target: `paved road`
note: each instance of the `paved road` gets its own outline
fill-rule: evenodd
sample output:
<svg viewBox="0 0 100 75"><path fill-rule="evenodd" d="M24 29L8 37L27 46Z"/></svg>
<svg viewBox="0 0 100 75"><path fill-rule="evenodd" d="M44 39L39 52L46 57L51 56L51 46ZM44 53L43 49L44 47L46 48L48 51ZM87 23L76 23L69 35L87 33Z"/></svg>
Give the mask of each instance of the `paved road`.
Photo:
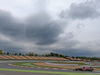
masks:
<svg viewBox="0 0 100 75"><path fill-rule="evenodd" d="M14 63L14 62L39 62L39 61L18 61L18 60L17 61L0 61L0 68L8 68L8 69L21 69L21 70L52 71L52 72L74 72L74 73L77 73L76 71L67 71L67 70L35 69L35 68L27 68L27 67L15 67L15 66L11 66L7 64ZM91 73L91 72L85 72L85 71L84 72L78 72L78 73ZM34 74L32 73L32 75L42 75L42 74L36 74L35 73ZM43 74L43 75L53 75L53 74ZM92 72L92 73L100 73L100 72ZM5 75L11 75L11 74L5 74ZM0 72L1 75L4 73ZM45 61L40 61L40 62L45 62ZM25 74L21 74L21 75L25 75ZM31 73L29 75L31 75ZM14 75L14 74L12 74L12 75ZM7 72L8 73L7 71L5 73ZM14 73L12 72L12 73ZM27 75L28 75L28 74Z"/></svg>
<svg viewBox="0 0 100 75"><path fill-rule="evenodd" d="M33 68L22 68L22 67L14 67L14 66L10 66L7 64L14 63L14 62L39 62L39 61L0 61L0 68L7 68L7 69L20 69L20 70L38 70L38 71L46 71L46 70L41 70L41 69L33 69ZM3 71L3 70L0 70L0 75L58 75L59 74L31 73L31 72L16 72L16 71ZM42 62L42 61L41 62ZM44 61L43 62L44 62ZM60 74L59 75L60 75Z"/></svg>
<svg viewBox="0 0 100 75"><path fill-rule="evenodd" d="M21 72L9 71L0 71L0 75L59 75L57 74L49 74L39 73L35 73L25 72Z"/></svg>

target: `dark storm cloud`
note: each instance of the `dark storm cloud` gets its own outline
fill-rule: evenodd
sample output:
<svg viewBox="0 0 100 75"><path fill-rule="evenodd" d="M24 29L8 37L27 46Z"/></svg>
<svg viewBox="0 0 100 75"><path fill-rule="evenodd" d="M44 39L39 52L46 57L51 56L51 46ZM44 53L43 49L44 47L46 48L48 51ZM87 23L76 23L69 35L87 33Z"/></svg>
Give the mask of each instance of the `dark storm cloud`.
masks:
<svg viewBox="0 0 100 75"><path fill-rule="evenodd" d="M59 21L51 21L49 16L48 15L43 13L41 13L37 14L34 18L34 16L29 17L27 20L28 20L26 33L26 37L27 37L32 40L36 40L37 44L43 45L47 44L51 44L57 41L57 39L58 35L62 32L62 28L63 24L61 27L61 23L60 25Z"/></svg>
<svg viewBox="0 0 100 75"><path fill-rule="evenodd" d="M2 10L0 10L0 33L1 33L6 36L11 38L14 42L15 40L20 41L30 41L35 43L39 45L45 45L55 43L57 40L57 38L59 35L63 30L62 27L63 29L63 25L60 25L62 24L58 21L52 21L50 17L45 13L44 12L33 15L31 15L23 22L25 23L21 23L19 20L19 19L14 18L10 13Z"/></svg>
<svg viewBox="0 0 100 75"><path fill-rule="evenodd" d="M37 47L39 46L37 45L41 45L43 46L36 49L40 49L39 48L43 50L46 49L51 50L51 49L49 46L48 48L42 45L47 45L49 45L47 46L58 43L61 45L68 47L68 48L73 46L77 44L77 42L73 40L71 40L74 36L72 32L68 32L66 35L66 37L62 39L58 37L60 36L59 35L63 32L64 28L64 27L63 23L59 20L52 20L52 18L47 14L43 12L36 14L28 16L23 22L19 21L21 19L18 19L14 17L10 13L6 11L0 10L0 34L1 34L10 39L11 41L0 40L0 48L4 50L15 52L19 52L23 51L24 47L23 49L24 46L25 45L18 46L20 45L16 45L20 43L17 43L18 41L22 43L23 44L23 42L30 42L35 43ZM21 46L23 46L22 48Z"/></svg>
<svg viewBox="0 0 100 75"><path fill-rule="evenodd" d="M22 52L23 51L22 47L16 46L15 42L11 42L6 40L2 40L0 36L0 49L5 51L8 52Z"/></svg>
<svg viewBox="0 0 100 75"><path fill-rule="evenodd" d="M62 11L60 14L60 16L61 18L65 18L69 19L67 18L76 19L81 19L94 18L98 18L96 17L100 16L100 13L96 8L95 4L98 4L96 3L98 2L94 3L96 2L94 1L91 0L91 1L82 2L77 4L78 3L72 3L69 9L65 11Z"/></svg>
<svg viewBox="0 0 100 75"><path fill-rule="evenodd" d="M67 21L66 19L62 21L62 18L72 18L69 20L76 19L80 19L95 18L99 16L99 13L97 9L94 8L92 4L94 2L88 1L90 2L82 2L78 4L73 3L67 11L62 11L60 14L61 17L60 20L53 20L53 18L48 14L44 12L43 13L45 6L41 5L39 6L41 7L40 10L37 14L33 14L24 19L24 21L20 19L14 17L11 13L6 11L0 10L0 34L4 35L6 37L3 41L1 37L0 38L0 49L1 49L13 52L21 52L21 51L25 52L32 51L36 51L38 54L41 50L41 54L42 52L44 53L55 52L67 55L78 56L76 55L83 56L87 55L85 56L95 55L100 53L100 51L94 51L92 50L96 50L97 46L90 45L89 47L89 44L86 45L85 44L80 45L81 44L79 41L74 38L74 32L70 32L72 31L70 29L67 33L64 28L65 25L63 21ZM81 30L84 25L82 24L78 24L76 28ZM7 42L7 39L5 42L5 39L8 38L9 38ZM40 2L40 4L45 4L42 2ZM86 46L84 47L81 47L84 45ZM78 49L77 46L79 44ZM73 31L73 26L72 29ZM63 33L64 30L65 32ZM60 36L61 34L61 38ZM42 7L43 6L43 9ZM10 42L9 40L10 39ZM28 51L25 51L26 50Z"/></svg>
<svg viewBox="0 0 100 75"><path fill-rule="evenodd" d="M74 39L73 40L74 36L73 32L69 32L67 33L66 33L65 37L61 39L60 40L60 44L68 49L69 48L70 48L78 44L79 44L78 40Z"/></svg>
<svg viewBox="0 0 100 75"><path fill-rule="evenodd" d="M95 56L100 57L100 56L98 56L100 52L100 51L92 51L88 49L82 48L84 49L80 48L76 48L78 49L69 49L63 50L59 50L59 53L70 56L87 56L91 57ZM58 51L55 50L54 52L56 53Z"/></svg>
<svg viewBox="0 0 100 75"><path fill-rule="evenodd" d="M23 27L22 29L22 24L8 12L6 11L0 10L0 33L1 33L7 36L12 37L19 36L20 34L21 32L22 34Z"/></svg>

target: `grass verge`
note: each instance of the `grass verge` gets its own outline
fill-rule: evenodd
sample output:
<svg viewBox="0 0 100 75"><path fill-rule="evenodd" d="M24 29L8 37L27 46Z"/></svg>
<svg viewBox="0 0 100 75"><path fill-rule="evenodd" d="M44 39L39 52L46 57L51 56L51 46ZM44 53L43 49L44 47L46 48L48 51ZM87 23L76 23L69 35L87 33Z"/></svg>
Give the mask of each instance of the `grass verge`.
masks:
<svg viewBox="0 0 100 75"><path fill-rule="evenodd" d="M81 73L77 73L65 72L59 72L47 71L41 71L29 70L24 70L16 69L12 69L0 68L0 70L7 71L11 71L24 72L28 72L35 73L39 73L52 74L58 74L59 75L59 74L63 75L61 74L66 75L100 75L100 74L89 74Z"/></svg>

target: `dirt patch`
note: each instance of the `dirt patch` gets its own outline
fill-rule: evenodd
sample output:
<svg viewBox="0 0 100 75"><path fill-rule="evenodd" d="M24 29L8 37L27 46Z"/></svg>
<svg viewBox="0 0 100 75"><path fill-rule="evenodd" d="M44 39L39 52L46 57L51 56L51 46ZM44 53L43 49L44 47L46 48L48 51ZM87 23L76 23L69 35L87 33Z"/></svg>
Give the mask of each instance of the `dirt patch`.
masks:
<svg viewBox="0 0 100 75"><path fill-rule="evenodd" d="M43 62L39 63L34 63L34 65L43 66L54 67L67 68L80 68L82 67L76 66L67 66L57 65L53 65L47 64Z"/></svg>
<svg viewBox="0 0 100 75"><path fill-rule="evenodd" d="M94 68L94 70L100 70L100 68Z"/></svg>

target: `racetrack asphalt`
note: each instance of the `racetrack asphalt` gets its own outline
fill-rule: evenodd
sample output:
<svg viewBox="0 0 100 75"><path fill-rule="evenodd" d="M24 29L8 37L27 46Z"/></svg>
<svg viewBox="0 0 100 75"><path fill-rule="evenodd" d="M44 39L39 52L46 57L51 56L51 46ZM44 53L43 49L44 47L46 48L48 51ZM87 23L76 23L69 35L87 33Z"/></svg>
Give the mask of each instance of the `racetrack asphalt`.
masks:
<svg viewBox="0 0 100 75"><path fill-rule="evenodd" d="M58 74L45 74L45 73L16 72L16 71L0 71L0 75L58 75ZM59 75L61 75L59 74Z"/></svg>
<svg viewBox="0 0 100 75"><path fill-rule="evenodd" d="M9 69L14 69L27 70L34 70L42 71L46 71L48 70L43 70L42 69L40 70L40 69L28 68L23 67L25 68L21 67L16 67L8 65L9 64L16 62L39 62L37 61L17 61L19 60L15 61L16 60L12 61L0 61L0 68ZM43 73L38 73L24 72L20 72L12 71L8 71L0 70L0 75L62 75L60 74L48 74L46 73L47 74Z"/></svg>
<svg viewBox="0 0 100 75"><path fill-rule="evenodd" d="M28 61L21 61L15 60L17 61L13 60L15 61L11 60L13 61L0 61L0 68L14 69L27 70L31 70L42 71L46 71L59 72L68 72L77 73L76 71L72 71L64 70L59 70L45 69L38 69L34 68L22 67L18 67L7 65L15 62L45 62L43 61L30 61L32 60ZM0 70L0 75L15 75L14 73L15 73L15 72L4 71L6 72ZM27 75L28 75L28 74L31 75L62 75L60 74L47 74L41 73L43 74L39 73L29 73L27 74L27 72L26 75ZM24 73L26 72L17 72L16 73L16 75L20 75L25 75L25 74ZM79 73L91 73L91 72L77 72ZM92 72L93 73L100 73L100 72Z"/></svg>

